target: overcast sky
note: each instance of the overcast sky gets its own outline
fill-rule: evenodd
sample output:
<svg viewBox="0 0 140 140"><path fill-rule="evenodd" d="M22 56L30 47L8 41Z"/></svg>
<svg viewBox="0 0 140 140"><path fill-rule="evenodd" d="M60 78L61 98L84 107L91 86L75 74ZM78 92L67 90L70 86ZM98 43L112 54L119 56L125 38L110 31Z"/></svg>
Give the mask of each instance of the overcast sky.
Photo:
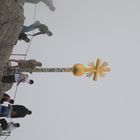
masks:
<svg viewBox="0 0 140 140"><path fill-rule="evenodd" d="M83 63L86 67L88 63L94 61L94 63L98 57L108 62L112 70L106 76L106 77L96 82L83 76L84 77L75 77L70 73L36 73L29 76L35 81L34 85L22 84L19 86L15 104L21 104L26 106L32 110L33 114L22 119L13 120L21 123L21 127L13 132L9 138L11 140L23 140L27 139L38 140L40 139L45 140L139 140L140 138L140 89L139 82L140 84L140 66L139 62L140 56L139 54L140 50L140 1L136 0L63 0L54 0L55 11L51 12L42 2L37 5L36 21L37 20L47 25L53 33L53 37L49 37L46 35L41 35L34 38L28 53L27 59L36 59L42 62L44 67L70 67L77 63ZM25 24L28 25L33 22L34 5L30 4L25 4ZM28 45L21 40L14 49L14 53L24 53L26 50ZM15 88L14 86L8 93L12 96L14 96Z"/></svg>

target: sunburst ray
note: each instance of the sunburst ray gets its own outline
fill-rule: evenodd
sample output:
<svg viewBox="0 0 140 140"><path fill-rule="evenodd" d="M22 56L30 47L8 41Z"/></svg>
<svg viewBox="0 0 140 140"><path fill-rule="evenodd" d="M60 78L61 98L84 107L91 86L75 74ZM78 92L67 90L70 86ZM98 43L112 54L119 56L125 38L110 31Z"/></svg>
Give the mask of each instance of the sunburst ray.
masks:
<svg viewBox="0 0 140 140"><path fill-rule="evenodd" d="M110 68L106 66L108 66L108 63L106 62L102 62L100 61L102 60L98 59L97 58L96 65L92 62L93 63L89 63L88 67L89 65L89 68L86 68L86 71L87 75L85 76L89 77L93 76L93 80L97 80L99 76L100 77L102 77L100 78L105 77L106 72L109 72L110 70Z"/></svg>

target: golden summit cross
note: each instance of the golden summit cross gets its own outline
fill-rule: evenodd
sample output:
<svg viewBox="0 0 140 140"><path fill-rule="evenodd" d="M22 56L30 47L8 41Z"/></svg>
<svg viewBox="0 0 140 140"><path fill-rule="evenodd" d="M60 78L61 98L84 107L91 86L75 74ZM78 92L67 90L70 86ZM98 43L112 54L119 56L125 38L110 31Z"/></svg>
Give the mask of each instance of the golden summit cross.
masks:
<svg viewBox="0 0 140 140"><path fill-rule="evenodd" d="M24 72L71 72L74 74L72 75L78 76L82 76L85 72L86 74L86 76L89 77L93 76L93 80L95 80L96 81L100 76L101 78L105 76L106 73L110 71L110 67L109 69L108 64L109 63L103 62L99 59L98 58L95 65L93 62L88 65L90 67L86 67L82 64L76 64L72 67L68 68L38 68L32 69L32 71L27 70L29 69L23 69L19 71Z"/></svg>

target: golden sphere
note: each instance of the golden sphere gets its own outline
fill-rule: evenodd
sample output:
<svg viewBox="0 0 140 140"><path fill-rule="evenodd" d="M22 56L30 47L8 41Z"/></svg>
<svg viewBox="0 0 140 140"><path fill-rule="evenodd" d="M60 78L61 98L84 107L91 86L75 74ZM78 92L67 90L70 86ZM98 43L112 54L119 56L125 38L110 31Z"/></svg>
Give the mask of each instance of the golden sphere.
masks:
<svg viewBox="0 0 140 140"><path fill-rule="evenodd" d="M80 76L84 74L85 73L85 69L84 65L80 64L75 64L73 67L73 74L76 76Z"/></svg>

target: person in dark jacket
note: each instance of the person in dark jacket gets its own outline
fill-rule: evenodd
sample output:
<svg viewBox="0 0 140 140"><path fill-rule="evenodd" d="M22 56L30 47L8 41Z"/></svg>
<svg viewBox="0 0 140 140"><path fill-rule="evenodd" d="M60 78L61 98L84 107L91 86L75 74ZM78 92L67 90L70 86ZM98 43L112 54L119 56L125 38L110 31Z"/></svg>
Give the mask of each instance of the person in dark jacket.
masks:
<svg viewBox="0 0 140 140"><path fill-rule="evenodd" d="M32 113L33 112L29 110L29 109L22 105L12 105L11 118L18 118L22 117L22 118L26 116L27 115L31 115Z"/></svg>
<svg viewBox="0 0 140 140"><path fill-rule="evenodd" d="M30 40L27 35L23 32L22 31L19 35L18 39L21 40L23 40L28 43L30 42Z"/></svg>
<svg viewBox="0 0 140 140"><path fill-rule="evenodd" d="M5 130L9 132L10 132L16 128L20 127L20 124L19 123L15 123L10 121L11 122L7 122L4 118L2 119L0 119L0 128L1 126L2 130Z"/></svg>
<svg viewBox="0 0 140 140"><path fill-rule="evenodd" d="M1 99L0 104L3 104L5 102L9 102L11 104L15 103L14 102L13 98L12 100L11 98L8 94L4 93L2 100Z"/></svg>
<svg viewBox="0 0 140 140"><path fill-rule="evenodd" d="M2 83L12 83L17 82L17 86L18 85L23 82L24 83L32 84L35 82L29 78L27 74L20 73L16 73L12 75L4 75L2 78Z"/></svg>
<svg viewBox="0 0 140 140"><path fill-rule="evenodd" d="M8 125L7 121L3 118L4 119L0 119L0 125L2 129L2 130L6 130L6 129Z"/></svg>

